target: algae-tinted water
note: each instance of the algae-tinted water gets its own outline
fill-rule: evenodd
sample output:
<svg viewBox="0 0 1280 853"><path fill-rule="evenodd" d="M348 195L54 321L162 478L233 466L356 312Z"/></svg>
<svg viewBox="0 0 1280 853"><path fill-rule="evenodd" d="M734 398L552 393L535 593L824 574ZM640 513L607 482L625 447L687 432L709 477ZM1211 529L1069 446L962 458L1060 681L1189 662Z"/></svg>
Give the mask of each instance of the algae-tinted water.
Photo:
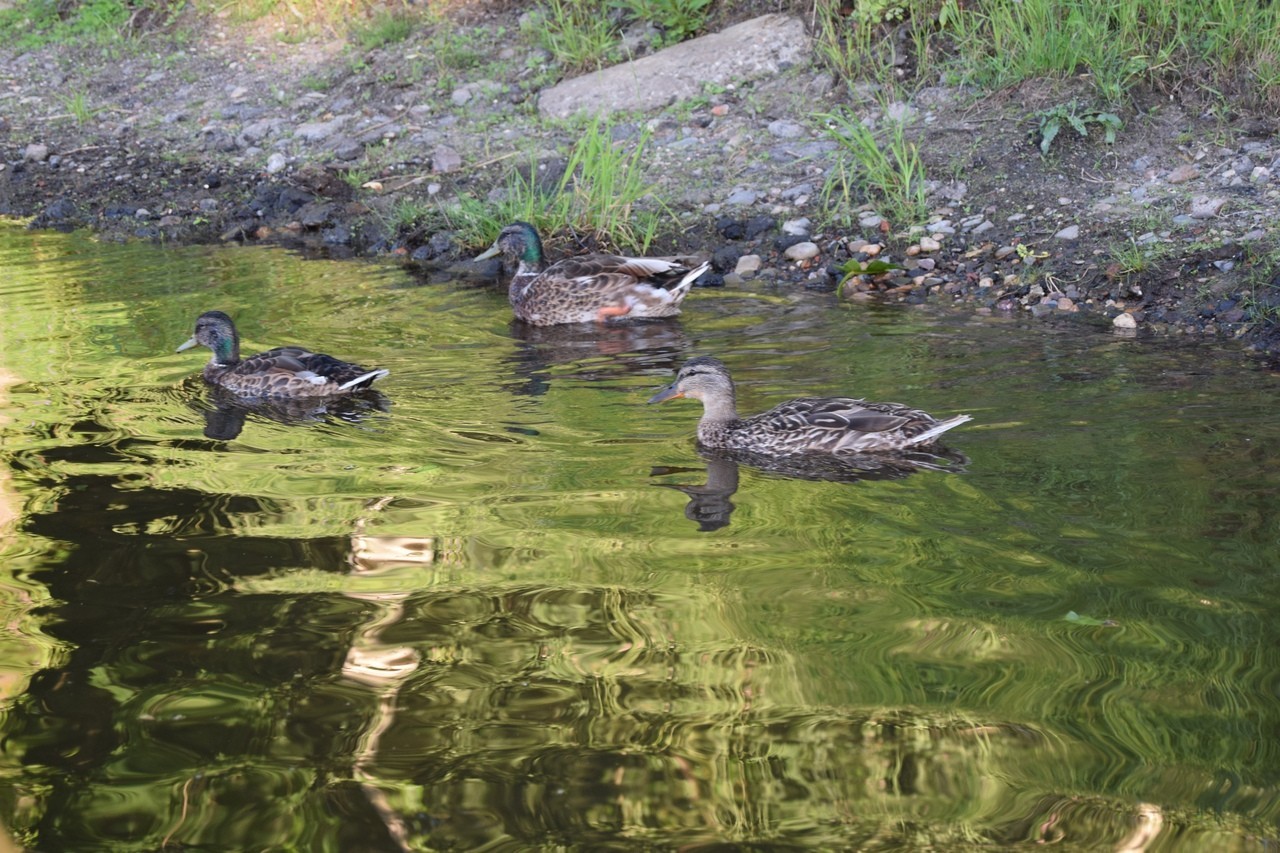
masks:
<svg viewBox="0 0 1280 853"><path fill-rule="evenodd" d="M502 292L472 283L423 285L396 268L300 259L276 250L102 245L85 237L0 228L0 415L2 574L0 820L35 850L257 850L626 849L725 844L760 848L920 849L1062 840L1087 850L1147 839L1148 849L1250 849L1280 840L1280 577L1280 427L1274 404L1278 381L1228 349L1117 338L1111 331L838 304L822 294L694 292L680 321L632 328L525 331L512 325ZM948 436L964 471L884 471L856 482L808 480L698 456L692 441L697 403L644 404L687 356L717 354L734 370L744 411L810 392L863 395L976 418ZM297 342L391 372L378 397L320 411L241 410L210 394L197 375L208 351L172 352L211 307L236 316L248 351Z"/></svg>

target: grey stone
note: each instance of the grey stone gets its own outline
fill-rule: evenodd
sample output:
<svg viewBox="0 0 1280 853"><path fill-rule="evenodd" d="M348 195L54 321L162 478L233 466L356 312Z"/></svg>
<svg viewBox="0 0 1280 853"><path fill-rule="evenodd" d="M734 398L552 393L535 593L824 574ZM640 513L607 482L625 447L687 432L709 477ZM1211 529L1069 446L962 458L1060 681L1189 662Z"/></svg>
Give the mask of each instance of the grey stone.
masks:
<svg viewBox="0 0 1280 853"><path fill-rule="evenodd" d="M250 144L255 144L260 142L273 133L278 129L279 120L273 119L263 119L251 123L245 126L242 130L240 135Z"/></svg>
<svg viewBox="0 0 1280 853"><path fill-rule="evenodd" d="M337 133L348 121L349 117L341 114L326 122L312 122L299 125L294 131L294 135L304 141L313 143L325 140Z"/></svg>
<svg viewBox="0 0 1280 853"><path fill-rule="evenodd" d="M334 156L338 159L344 161L352 161L360 158L363 153L363 146L356 140L346 137L341 137L334 141L333 146Z"/></svg>
<svg viewBox="0 0 1280 853"><path fill-rule="evenodd" d="M732 205L740 205L745 206L754 204L758 200L759 194L752 190L739 188L733 191L724 201L725 204Z"/></svg>
<svg viewBox="0 0 1280 853"><path fill-rule="evenodd" d="M811 223L807 217L785 221L782 226L782 231L787 235L806 237L808 236Z"/></svg>
<svg viewBox="0 0 1280 853"><path fill-rule="evenodd" d="M539 97L539 111L548 116L565 118L580 112L603 116L616 111L643 111L661 108L671 103L700 95L706 82L721 85L774 75L784 68L806 62L812 46L801 19L781 14L767 14L711 34L680 43L650 56L571 79L543 91Z"/></svg>
<svg viewBox="0 0 1280 853"><path fill-rule="evenodd" d="M1226 203L1226 199L1206 196L1197 196L1192 200L1189 212L1191 217L1195 219L1206 219L1216 217Z"/></svg>
<svg viewBox="0 0 1280 853"><path fill-rule="evenodd" d="M447 145L439 145L432 154L432 168L435 173L448 173L458 170L462 165L462 158L456 150Z"/></svg>
<svg viewBox="0 0 1280 853"><path fill-rule="evenodd" d="M788 259L799 261L812 259L819 254L819 247L813 242L805 241L792 245L785 250L784 254Z"/></svg>
<svg viewBox="0 0 1280 853"><path fill-rule="evenodd" d="M804 134L805 130L803 126L796 122L787 120L776 120L768 124L767 129L774 136L785 139L792 139L800 137Z"/></svg>
<svg viewBox="0 0 1280 853"><path fill-rule="evenodd" d="M737 261L733 272L740 276L755 273L762 267L762 258L758 255L754 254L742 255Z"/></svg>
<svg viewBox="0 0 1280 853"><path fill-rule="evenodd" d="M266 168L267 174L275 174L283 170L287 164L287 160L284 155L278 152L274 152L268 158Z"/></svg>
<svg viewBox="0 0 1280 853"><path fill-rule="evenodd" d="M1058 239L1067 240L1075 240L1079 238L1079 225L1071 225L1056 232L1054 236Z"/></svg>
<svg viewBox="0 0 1280 853"><path fill-rule="evenodd" d="M455 106L464 106L472 99L473 95L469 87L460 87L452 91L450 97L451 103Z"/></svg>
<svg viewBox="0 0 1280 853"><path fill-rule="evenodd" d="M49 150L48 146L40 143L31 143L26 146L24 153L24 160L31 162L43 162L49 157Z"/></svg>

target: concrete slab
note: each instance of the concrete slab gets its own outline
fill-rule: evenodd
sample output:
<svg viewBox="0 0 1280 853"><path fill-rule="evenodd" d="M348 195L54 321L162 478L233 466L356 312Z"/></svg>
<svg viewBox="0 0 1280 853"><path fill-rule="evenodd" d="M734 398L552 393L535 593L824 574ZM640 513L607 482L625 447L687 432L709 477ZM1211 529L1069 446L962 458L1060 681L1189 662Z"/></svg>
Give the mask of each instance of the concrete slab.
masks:
<svg viewBox="0 0 1280 853"><path fill-rule="evenodd" d="M734 81L756 79L776 74L789 66L809 60L811 42L802 22L796 17L770 13L720 31L678 44L652 55L561 82L541 93L538 107L545 116L565 118L578 113L604 116L617 111L649 111L701 94L704 82L724 85Z"/></svg>

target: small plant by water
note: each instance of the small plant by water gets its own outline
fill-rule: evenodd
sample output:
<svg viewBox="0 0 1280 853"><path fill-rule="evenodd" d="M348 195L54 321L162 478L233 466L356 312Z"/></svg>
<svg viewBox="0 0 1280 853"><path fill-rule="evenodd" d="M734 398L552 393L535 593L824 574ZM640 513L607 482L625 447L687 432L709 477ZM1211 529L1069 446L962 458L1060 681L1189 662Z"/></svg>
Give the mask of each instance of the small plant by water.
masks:
<svg viewBox="0 0 1280 853"><path fill-rule="evenodd" d="M835 221L848 222L865 194L891 222L914 223L923 219L928 212L925 168L917 148L906 136L905 121L885 119L879 136L849 113L840 111L816 116L825 123L827 136L838 143L835 166L824 185L822 196L826 208Z"/></svg>
<svg viewBox="0 0 1280 853"><path fill-rule="evenodd" d="M595 242L622 250L644 252L658 235L662 222L672 216L659 199L648 199L649 185L645 182L641 166L649 136L647 132L625 143L614 143L612 126L597 120L587 124L570 153L563 177L551 192L541 190L536 179L537 164L530 162L526 174L514 172L503 189L490 201L464 196L444 213L462 243L478 246L490 243L504 226L515 220L529 221L544 235L570 230Z"/></svg>

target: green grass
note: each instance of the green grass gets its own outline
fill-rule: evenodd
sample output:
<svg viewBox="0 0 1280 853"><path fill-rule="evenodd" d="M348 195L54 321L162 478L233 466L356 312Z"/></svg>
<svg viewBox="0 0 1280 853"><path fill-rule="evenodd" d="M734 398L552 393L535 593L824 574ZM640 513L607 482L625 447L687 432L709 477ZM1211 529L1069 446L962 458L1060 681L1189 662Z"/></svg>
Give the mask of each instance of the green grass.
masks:
<svg viewBox="0 0 1280 853"><path fill-rule="evenodd" d="M545 6L530 15L524 29L527 36L544 49L567 71L572 72L598 68L617 59L619 37L616 28L607 15L602 5L585 0L548 0Z"/></svg>
<svg viewBox="0 0 1280 853"><path fill-rule="evenodd" d="M996 0L978 3L959 0L863 0L852 5L839 0L816 0L813 12L818 58L849 84L865 79L906 84L923 84L943 73L948 81L997 90L1032 78L1051 77L1087 79L1103 103L1121 104L1137 84L1171 90L1188 85L1213 99L1228 98L1259 108L1280 109L1280 4L1229 0L1132 0L1122 3L1109 0ZM894 44L908 46L910 62L892 65ZM905 27L907 38L900 43L894 34Z"/></svg>
<svg viewBox="0 0 1280 853"><path fill-rule="evenodd" d="M517 219L532 222L544 236L569 230L600 245L622 251L645 252L658 235L664 221L676 227L675 218L658 202L647 199L648 187L641 170L648 134L631 143L614 144L610 126L597 121L587 125L570 153L564 176L552 192L541 192L534 181L535 165L531 161L527 178L517 172L512 175L496 203L463 196L458 204L443 211L450 226L467 245L483 246L494 240L502 227Z"/></svg>
<svg viewBox="0 0 1280 853"><path fill-rule="evenodd" d="M64 107L77 123L82 125L86 123L103 110L101 107L91 107L84 92L78 92L61 98Z"/></svg>
<svg viewBox="0 0 1280 853"><path fill-rule="evenodd" d="M349 38L361 47L367 50L402 41L412 33L414 26L413 20L405 14L389 10L378 10L368 20L356 23L351 28Z"/></svg>
<svg viewBox="0 0 1280 853"><path fill-rule="evenodd" d="M878 212L896 226L921 223L928 213L925 169L917 148L906 136L905 122L884 118L878 135L848 113L836 112L817 115L825 123L827 136L837 142L836 164L825 183L822 196L827 215L835 222L847 224L853 220L853 210L860 206L862 197L874 204Z"/></svg>

